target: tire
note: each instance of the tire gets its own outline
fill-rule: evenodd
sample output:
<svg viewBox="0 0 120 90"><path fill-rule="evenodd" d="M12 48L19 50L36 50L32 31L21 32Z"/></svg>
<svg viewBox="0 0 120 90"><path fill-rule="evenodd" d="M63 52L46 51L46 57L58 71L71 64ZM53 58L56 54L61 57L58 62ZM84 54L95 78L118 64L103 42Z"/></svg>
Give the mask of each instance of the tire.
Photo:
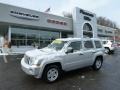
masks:
<svg viewBox="0 0 120 90"><path fill-rule="evenodd" d="M114 50L110 51L112 53L110 54L114 54Z"/></svg>
<svg viewBox="0 0 120 90"><path fill-rule="evenodd" d="M106 54L110 54L110 49L109 48L105 48L105 52Z"/></svg>
<svg viewBox="0 0 120 90"><path fill-rule="evenodd" d="M43 80L49 83L52 83L56 81L60 78L61 73L61 69L56 65L49 65L51 66L47 66L44 71L43 76Z"/></svg>
<svg viewBox="0 0 120 90"><path fill-rule="evenodd" d="M101 69L103 63L103 59L101 57L97 57L92 67L93 69L97 71Z"/></svg>

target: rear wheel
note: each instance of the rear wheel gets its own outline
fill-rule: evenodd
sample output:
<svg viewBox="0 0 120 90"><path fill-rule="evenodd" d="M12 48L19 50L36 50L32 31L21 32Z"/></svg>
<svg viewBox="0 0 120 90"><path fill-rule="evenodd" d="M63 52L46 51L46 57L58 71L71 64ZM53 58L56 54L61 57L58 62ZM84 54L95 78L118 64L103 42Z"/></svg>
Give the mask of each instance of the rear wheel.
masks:
<svg viewBox="0 0 120 90"><path fill-rule="evenodd" d="M101 67L103 63L103 61L101 57L100 57L96 58L96 59L92 67L93 67L94 70L99 70Z"/></svg>
<svg viewBox="0 0 120 90"><path fill-rule="evenodd" d="M105 48L105 52L106 54L110 54L110 49L109 48Z"/></svg>
<svg viewBox="0 0 120 90"><path fill-rule="evenodd" d="M49 65L51 66L47 66L44 71L43 75L43 79L47 82L51 83L57 81L59 79L61 71L59 67L56 65Z"/></svg>

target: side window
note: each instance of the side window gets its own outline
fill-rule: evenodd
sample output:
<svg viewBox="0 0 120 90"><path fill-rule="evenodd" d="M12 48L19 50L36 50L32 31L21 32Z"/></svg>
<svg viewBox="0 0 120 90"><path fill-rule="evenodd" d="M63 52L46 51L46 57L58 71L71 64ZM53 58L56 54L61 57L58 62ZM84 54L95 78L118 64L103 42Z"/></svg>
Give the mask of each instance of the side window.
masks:
<svg viewBox="0 0 120 90"><path fill-rule="evenodd" d="M93 43L90 39L89 41L84 41L84 46L86 49L90 49L94 48Z"/></svg>
<svg viewBox="0 0 120 90"><path fill-rule="evenodd" d="M71 42L69 46L70 47L72 47L74 51L74 52L79 51L82 47L81 41L77 41L75 42Z"/></svg>
<svg viewBox="0 0 120 90"><path fill-rule="evenodd" d="M94 41L95 43L96 48L102 48L102 46L100 42L101 41Z"/></svg>
<svg viewBox="0 0 120 90"><path fill-rule="evenodd" d="M108 41L103 41L103 44L106 44L107 42Z"/></svg>

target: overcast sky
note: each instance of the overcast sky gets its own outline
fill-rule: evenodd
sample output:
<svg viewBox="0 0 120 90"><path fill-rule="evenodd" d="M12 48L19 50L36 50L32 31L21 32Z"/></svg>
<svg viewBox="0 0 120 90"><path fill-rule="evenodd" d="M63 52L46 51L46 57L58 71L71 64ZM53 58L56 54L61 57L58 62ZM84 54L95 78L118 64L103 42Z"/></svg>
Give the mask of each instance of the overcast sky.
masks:
<svg viewBox="0 0 120 90"><path fill-rule="evenodd" d="M44 12L46 9L50 7L51 8L51 12L49 12L54 14L61 15L62 15L63 10L64 11L71 12L73 8L77 6L77 7L82 8L88 10L97 14L97 16L101 16L106 17L110 19L115 22L120 26L120 0L0 0L1 3L5 3L13 5L22 7L35 10Z"/></svg>

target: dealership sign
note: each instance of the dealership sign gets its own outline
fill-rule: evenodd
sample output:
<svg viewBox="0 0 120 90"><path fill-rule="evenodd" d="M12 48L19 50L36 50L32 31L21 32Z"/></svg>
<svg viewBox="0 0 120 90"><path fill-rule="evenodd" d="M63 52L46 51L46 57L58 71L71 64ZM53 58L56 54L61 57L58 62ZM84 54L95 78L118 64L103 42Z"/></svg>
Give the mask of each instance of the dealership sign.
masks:
<svg viewBox="0 0 120 90"><path fill-rule="evenodd" d="M81 13L88 16L93 17L94 17L94 15L81 9L80 12Z"/></svg>
<svg viewBox="0 0 120 90"><path fill-rule="evenodd" d="M39 20L39 16L34 14L27 13L16 11L11 10L10 13L10 15L15 17L24 19L33 20Z"/></svg>
<svg viewBox="0 0 120 90"><path fill-rule="evenodd" d="M64 21L62 21L51 19L47 19L47 22L50 23L55 24L62 25L66 26L68 24Z"/></svg>

